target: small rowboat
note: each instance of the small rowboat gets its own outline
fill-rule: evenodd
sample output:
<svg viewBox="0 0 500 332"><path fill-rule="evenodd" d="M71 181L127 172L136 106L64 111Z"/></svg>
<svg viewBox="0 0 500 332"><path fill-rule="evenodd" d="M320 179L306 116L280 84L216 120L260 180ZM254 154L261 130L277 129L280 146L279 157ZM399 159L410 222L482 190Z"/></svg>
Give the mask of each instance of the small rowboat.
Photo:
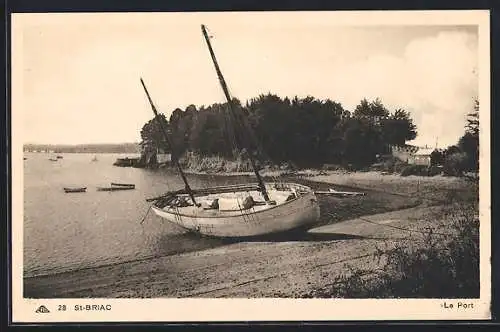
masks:
<svg viewBox="0 0 500 332"><path fill-rule="evenodd" d="M97 190L100 191L117 191L128 190L132 190L136 188L132 187L97 187Z"/></svg>
<svg viewBox="0 0 500 332"><path fill-rule="evenodd" d="M113 183L112 181L111 186L122 187L127 187L133 189L135 188L135 184L129 184Z"/></svg>
<svg viewBox="0 0 500 332"><path fill-rule="evenodd" d="M131 190L135 189L135 185L133 184L127 184L111 183L111 186L109 187L98 187L97 190L100 191L116 191L127 190Z"/></svg>
<svg viewBox="0 0 500 332"><path fill-rule="evenodd" d="M75 193L86 192L87 187L83 187L71 188L70 188L67 187L63 188L66 193Z"/></svg>

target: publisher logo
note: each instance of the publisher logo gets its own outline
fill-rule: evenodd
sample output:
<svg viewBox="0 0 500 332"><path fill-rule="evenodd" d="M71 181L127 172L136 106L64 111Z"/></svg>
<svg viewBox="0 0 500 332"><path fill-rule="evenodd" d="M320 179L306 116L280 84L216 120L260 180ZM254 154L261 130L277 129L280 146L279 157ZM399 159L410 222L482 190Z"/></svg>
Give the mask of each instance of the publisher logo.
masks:
<svg viewBox="0 0 500 332"><path fill-rule="evenodd" d="M42 305L38 307L35 312L38 313L50 313L50 311L43 305Z"/></svg>

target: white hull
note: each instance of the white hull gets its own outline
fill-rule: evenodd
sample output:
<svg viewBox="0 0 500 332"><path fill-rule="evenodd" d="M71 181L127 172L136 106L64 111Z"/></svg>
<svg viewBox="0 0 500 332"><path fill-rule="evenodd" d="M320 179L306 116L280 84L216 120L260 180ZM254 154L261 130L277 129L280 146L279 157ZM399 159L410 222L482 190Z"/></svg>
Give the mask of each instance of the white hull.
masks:
<svg viewBox="0 0 500 332"><path fill-rule="evenodd" d="M283 184L303 192L297 197L288 201L279 201L273 206L257 206L247 210L233 211L205 210L201 208L190 207L186 208L160 208L154 205L152 209L159 216L186 229L198 232L205 235L221 237L243 237L282 232L301 227L312 225L319 219L320 211L318 203L314 193L310 188L294 183ZM272 189L268 191L273 200L273 193ZM274 184L267 184L270 189Z"/></svg>

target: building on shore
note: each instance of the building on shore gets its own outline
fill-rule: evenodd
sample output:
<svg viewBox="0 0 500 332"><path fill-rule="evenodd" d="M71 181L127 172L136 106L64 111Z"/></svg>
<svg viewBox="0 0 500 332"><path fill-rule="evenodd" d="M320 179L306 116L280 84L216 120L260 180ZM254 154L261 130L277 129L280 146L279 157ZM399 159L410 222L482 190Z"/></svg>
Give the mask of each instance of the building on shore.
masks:
<svg viewBox="0 0 500 332"><path fill-rule="evenodd" d="M420 148L409 158L408 163L411 164L418 165L431 166L431 156L432 152L436 149L424 147Z"/></svg>
<svg viewBox="0 0 500 332"><path fill-rule="evenodd" d="M391 147L392 156L398 159L403 162L413 165L431 166L431 154L437 149L426 146L421 147L410 145L402 145L398 146L393 144Z"/></svg>
<svg viewBox="0 0 500 332"><path fill-rule="evenodd" d="M390 145L392 156L403 162L408 163L412 156L413 155L418 151L418 146L408 145L404 144L406 145Z"/></svg>
<svg viewBox="0 0 500 332"><path fill-rule="evenodd" d="M158 150L156 155L157 163L161 165L162 164L167 164L171 162L171 154L167 153L165 153L159 149Z"/></svg>

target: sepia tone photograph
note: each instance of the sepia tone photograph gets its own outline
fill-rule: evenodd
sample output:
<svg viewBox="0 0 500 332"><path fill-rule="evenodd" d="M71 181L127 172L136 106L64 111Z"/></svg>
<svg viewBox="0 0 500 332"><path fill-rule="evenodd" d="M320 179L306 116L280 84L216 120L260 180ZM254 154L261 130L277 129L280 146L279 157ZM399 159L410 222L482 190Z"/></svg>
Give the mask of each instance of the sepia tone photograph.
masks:
<svg viewBox="0 0 500 332"><path fill-rule="evenodd" d="M12 17L13 127L16 184L21 184L14 207L19 215L13 216L13 278L19 282L19 299L29 301L30 317L47 317L58 311L111 311L116 299L265 299L314 300L441 299L433 310L473 315L478 307L482 318L489 314L489 246L489 192L489 140L489 90L481 50L490 52L478 22L488 23L486 11L447 17L402 14L393 22L381 15L342 16L337 13L263 13L177 13L17 14Z"/></svg>

